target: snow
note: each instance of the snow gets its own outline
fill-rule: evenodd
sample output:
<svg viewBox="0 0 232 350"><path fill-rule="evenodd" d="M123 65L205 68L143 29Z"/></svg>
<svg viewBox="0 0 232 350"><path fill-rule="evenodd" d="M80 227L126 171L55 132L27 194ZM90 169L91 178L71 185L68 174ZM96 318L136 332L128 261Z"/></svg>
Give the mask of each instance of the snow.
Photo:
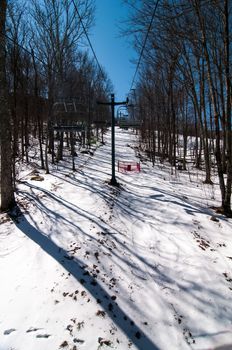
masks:
<svg viewBox="0 0 232 350"><path fill-rule="evenodd" d="M172 173L166 164L156 163L154 167L147 161L141 163L141 173L116 173L121 188L115 188L108 185L111 172L110 130L106 136L106 144L97 148L93 156L81 153L76 159L77 172L71 172L71 160L67 157L47 175L40 172L45 181L31 181L30 169L22 170L18 187L17 198L21 212L10 218L7 214L0 214L0 350L30 350L81 349L85 350L104 349L131 349L146 350L187 349L208 350L227 345L232 349L232 221L214 213L209 206L220 204L220 198L216 176L214 186L202 184L203 174L195 171ZM131 131L116 128L116 160L139 161L136 155L136 135Z"/></svg>

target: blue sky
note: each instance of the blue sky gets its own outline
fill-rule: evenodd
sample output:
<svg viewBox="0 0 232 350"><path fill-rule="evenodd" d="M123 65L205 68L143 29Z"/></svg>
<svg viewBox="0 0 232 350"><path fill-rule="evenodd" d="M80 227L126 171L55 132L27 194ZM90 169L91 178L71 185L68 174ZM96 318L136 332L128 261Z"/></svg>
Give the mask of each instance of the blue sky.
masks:
<svg viewBox="0 0 232 350"><path fill-rule="evenodd" d="M127 17L128 10L126 6L122 4L122 0L96 0L96 6L95 25L91 32L90 38L100 64L105 68L115 88L116 100L124 100L129 91L135 70L135 65L130 62L131 59L136 57L135 53L128 43L128 39L120 37L118 25L120 21Z"/></svg>

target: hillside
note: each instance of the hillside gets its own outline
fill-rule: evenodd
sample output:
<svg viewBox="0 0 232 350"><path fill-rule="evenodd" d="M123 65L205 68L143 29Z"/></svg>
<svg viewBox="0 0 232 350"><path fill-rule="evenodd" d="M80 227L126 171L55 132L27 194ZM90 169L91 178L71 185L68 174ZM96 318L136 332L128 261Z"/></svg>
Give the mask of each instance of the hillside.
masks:
<svg viewBox="0 0 232 350"><path fill-rule="evenodd" d="M108 185L111 169L110 131L106 136L106 144L98 147L93 155L81 154L76 158L77 172L72 172L68 157L47 175L39 171L44 181L31 180L33 168L22 169L17 195L19 209L10 216L0 213L0 350L67 350L128 349L149 350L212 349L232 343L232 220L215 214L210 206L219 204L219 193L216 177L213 185L203 185L201 173L181 172L172 175L168 165L157 163L154 167L147 161L141 162L141 173L115 173L121 187L115 188ZM116 159L139 161L136 157L136 137L132 132L116 128Z"/></svg>

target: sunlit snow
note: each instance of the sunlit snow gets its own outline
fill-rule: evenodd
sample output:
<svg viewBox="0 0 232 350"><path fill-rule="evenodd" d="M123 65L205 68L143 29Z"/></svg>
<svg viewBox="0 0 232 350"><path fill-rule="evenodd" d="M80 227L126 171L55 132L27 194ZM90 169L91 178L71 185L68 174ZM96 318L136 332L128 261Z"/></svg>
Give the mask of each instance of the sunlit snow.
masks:
<svg viewBox="0 0 232 350"><path fill-rule="evenodd" d="M221 204L215 176L213 186L202 184L203 175L192 170L172 174L168 164L157 162L154 167L147 161L141 162L141 173L116 173L120 188L110 187L111 161L110 130L106 136L106 144L97 148L93 156L81 153L76 159L77 172L71 172L71 160L67 157L47 175L40 171L45 181L31 181L30 169L23 169L18 186L17 198L21 213L15 212L12 218L5 214L0 215L0 350L56 350L60 349L83 350L107 349L172 350L190 349L207 350L227 345L232 349L232 221L214 213L210 206ZM136 135L131 131L116 128L116 159L139 162L136 152Z"/></svg>

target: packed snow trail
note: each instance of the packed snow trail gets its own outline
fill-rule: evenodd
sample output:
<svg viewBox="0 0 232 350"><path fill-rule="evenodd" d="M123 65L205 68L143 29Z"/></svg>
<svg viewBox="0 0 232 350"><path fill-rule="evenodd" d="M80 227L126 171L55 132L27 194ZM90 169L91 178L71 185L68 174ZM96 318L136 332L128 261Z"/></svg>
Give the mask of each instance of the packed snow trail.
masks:
<svg viewBox="0 0 232 350"><path fill-rule="evenodd" d="M232 266L231 221L220 217L215 221L210 220L213 213L207 209L211 199L204 196L212 193L212 187L204 185L193 174L189 184L189 174L185 172L173 176L164 164L152 166L148 162L142 163L142 173L116 173L121 188L114 188L108 185L111 175L111 156L110 137L108 132L105 145L97 149L93 157L77 157L77 172L71 172L71 162L67 159L54 168L51 175L44 175L45 181L35 182L26 177L19 186L18 198L22 215L16 213L14 222L5 216L1 216L0 235L0 278L1 282L0 321L0 350L34 350L73 349L93 350L102 348L150 350L183 349L211 349L221 345L232 344ZM131 132L116 128L116 160L136 160L136 136Z"/></svg>

